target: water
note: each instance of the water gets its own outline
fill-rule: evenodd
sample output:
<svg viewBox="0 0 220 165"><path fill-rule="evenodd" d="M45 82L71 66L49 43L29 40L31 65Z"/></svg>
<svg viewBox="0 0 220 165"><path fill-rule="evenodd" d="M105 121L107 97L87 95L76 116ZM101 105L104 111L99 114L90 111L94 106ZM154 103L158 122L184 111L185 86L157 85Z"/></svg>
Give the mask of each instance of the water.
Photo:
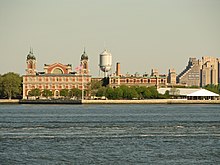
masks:
<svg viewBox="0 0 220 165"><path fill-rule="evenodd" d="M127 105L0 105L0 164L80 164L144 164L205 164L220 164L220 105L132 105Z"/></svg>

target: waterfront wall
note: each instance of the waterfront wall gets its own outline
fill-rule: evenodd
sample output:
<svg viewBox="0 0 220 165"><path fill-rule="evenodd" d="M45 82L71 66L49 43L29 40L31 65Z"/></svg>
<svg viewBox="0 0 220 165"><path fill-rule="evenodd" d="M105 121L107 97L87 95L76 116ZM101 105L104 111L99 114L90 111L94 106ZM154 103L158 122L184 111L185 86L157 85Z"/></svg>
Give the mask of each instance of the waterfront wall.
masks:
<svg viewBox="0 0 220 165"><path fill-rule="evenodd" d="M84 101L78 100L22 100L14 99L10 100L6 99L0 99L0 104L220 104L220 100L192 100L174 99L158 99L140 100L82 100Z"/></svg>
<svg viewBox="0 0 220 165"><path fill-rule="evenodd" d="M19 103L19 99L10 99L12 100L6 99L0 99L0 104L18 104Z"/></svg>
<svg viewBox="0 0 220 165"><path fill-rule="evenodd" d="M81 100L20 100L19 103L22 104L82 104Z"/></svg>
<svg viewBox="0 0 220 165"><path fill-rule="evenodd" d="M82 103L85 104L220 104L220 100L192 100L174 99L151 99L147 100L83 100Z"/></svg>

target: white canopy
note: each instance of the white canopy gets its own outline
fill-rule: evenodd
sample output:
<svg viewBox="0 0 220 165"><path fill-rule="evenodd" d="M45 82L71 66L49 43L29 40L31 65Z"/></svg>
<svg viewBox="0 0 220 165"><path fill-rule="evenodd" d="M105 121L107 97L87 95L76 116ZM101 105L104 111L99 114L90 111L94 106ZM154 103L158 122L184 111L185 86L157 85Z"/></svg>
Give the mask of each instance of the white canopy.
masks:
<svg viewBox="0 0 220 165"><path fill-rule="evenodd" d="M178 95L184 96L188 96L187 95L200 90L199 88L174 88L178 91ZM161 88L157 89L160 94L166 94L164 93L168 90L170 93L171 88Z"/></svg>
<svg viewBox="0 0 220 165"><path fill-rule="evenodd" d="M209 91L205 89L201 89L197 91L189 94L186 96L213 96L217 97L220 95L213 92Z"/></svg>

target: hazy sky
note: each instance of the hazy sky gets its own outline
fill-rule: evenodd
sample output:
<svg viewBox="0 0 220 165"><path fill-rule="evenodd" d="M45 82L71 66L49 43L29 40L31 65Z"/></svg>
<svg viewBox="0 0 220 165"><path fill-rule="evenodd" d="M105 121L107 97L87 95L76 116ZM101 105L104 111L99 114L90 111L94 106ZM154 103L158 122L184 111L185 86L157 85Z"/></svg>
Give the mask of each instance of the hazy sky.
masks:
<svg viewBox="0 0 220 165"><path fill-rule="evenodd" d="M220 0L0 0L0 74L11 71L24 74L26 65L26 57L31 46L37 59L37 67L38 71L43 71L43 65L58 62L65 64L72 64L74 68L79 65L79 61L85 45L90 62L90 68L92 76L97 76L99 72L98 70L99 54L104 50L105 46L112 53L113 59L113 73L115 70L115 62L121 62L121 72L125 74L128 72L132 74L136 72L141 74L150 72L152 68L157 68L161 74L167 73L169 68L175 68L178 73L184 69L190 56L200 58L206 55L211 56L220 57Z"/></svg>

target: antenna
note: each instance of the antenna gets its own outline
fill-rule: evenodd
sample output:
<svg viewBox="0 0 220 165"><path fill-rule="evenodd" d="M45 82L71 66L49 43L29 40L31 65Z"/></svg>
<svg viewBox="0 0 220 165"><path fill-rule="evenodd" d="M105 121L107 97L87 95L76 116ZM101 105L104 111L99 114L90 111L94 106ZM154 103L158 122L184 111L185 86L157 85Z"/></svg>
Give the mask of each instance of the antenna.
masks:
<svg viewBox="0 0 220 165"><path fill-rule="evenodd" d="M106 41L104 41L104 50L106 50Z"/></svg>

